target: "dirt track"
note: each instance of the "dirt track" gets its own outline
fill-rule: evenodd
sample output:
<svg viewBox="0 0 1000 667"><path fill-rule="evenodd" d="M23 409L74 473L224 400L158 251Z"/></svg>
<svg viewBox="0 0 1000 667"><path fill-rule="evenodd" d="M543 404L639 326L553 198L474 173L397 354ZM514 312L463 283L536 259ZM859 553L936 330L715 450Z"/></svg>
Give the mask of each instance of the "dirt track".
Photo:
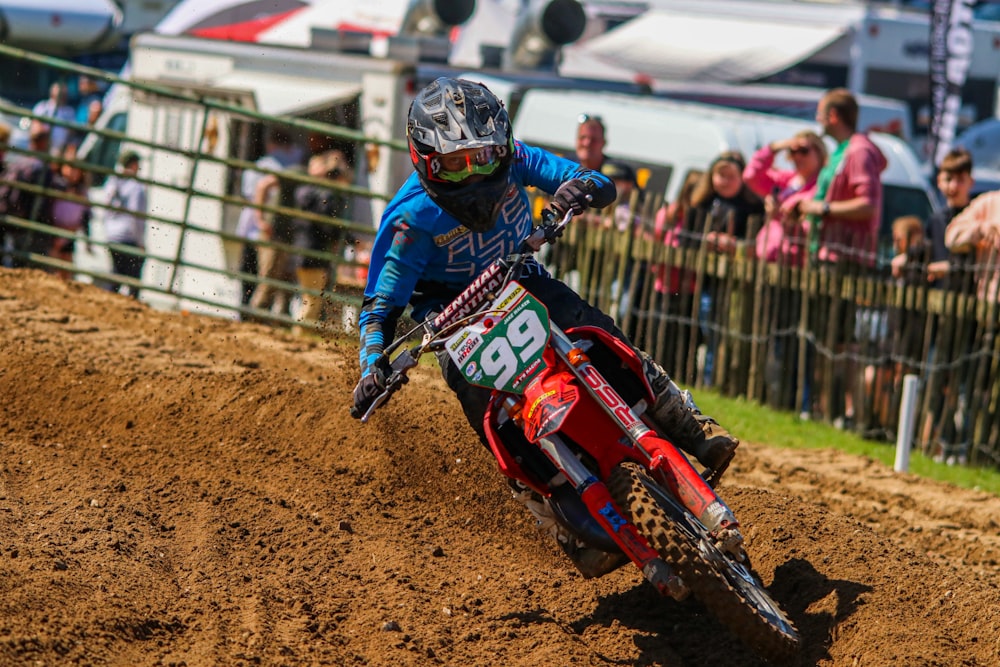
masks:
<svg viewBox="0 0 1000 667"><path fill-rule="evenodd" d="M759 663L693 602L664 602L629 568L595 581L584 581L505 493L506 488L434 371L424 368L387 409L362 428L346 414L356 370L356 346L335 341L308 342L255 325L157 312L124 298L36 272L0 272L0 665L588 665L753 666ZM1000 666L1000 498L894 474L878 463L833 452L787 451L747 442L723 486L723 494L746 526L756 567L807 640L802 666Z"/></svg>

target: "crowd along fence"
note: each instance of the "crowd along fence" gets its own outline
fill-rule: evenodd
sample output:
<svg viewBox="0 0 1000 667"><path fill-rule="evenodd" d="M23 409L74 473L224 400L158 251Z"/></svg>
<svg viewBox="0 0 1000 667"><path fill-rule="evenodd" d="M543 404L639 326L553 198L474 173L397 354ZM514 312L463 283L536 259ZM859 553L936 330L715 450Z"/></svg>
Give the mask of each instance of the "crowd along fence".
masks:
<svg viewBox="0 0 1000 667"><path fill-rule="evenodd" d="M927 281L926 261L911 261L903 276L892 276L885 251L871 265L819 264L813 261L767 261L754 255L755 237L763 221L755 219L730 253L714 252L704 241L704 230L660 229L662 200L634 195L625 208L611 207L574 222L557 245L545 249L541 258L551 272L618 321L619 326L684 385L705 388L849 428L868 438L895 442L904 375L915 374L921 379L914 444L930 456L996 466L1000 461L1000 349L995 252L985 247L966 259L956 258L946 284ZM194 200L208 199L229 207L253 206L237 195L202 192L195 187L192 168L189 182L163 183L152 173L138 179L149 186L171 189L186 200L179 218L148 212L149 224L177 229L175 252L155 256L93 238L94 246L140 253L164 266L168 280L132 282L146 293L175 298L157 304L197 303L222 316L340 331L346 317L356 312L367 266L364 256L350 251L370 241L373 229L350 218L327 218L279 204L257 206L266 215L283 214L329 225L352 244L313 252L283 243L256 241L257 245L321 259L331 266L329 283L322 289L304 289L293 280L274 280L245 273L232 266L214 267L183 251L188 235L211 235L232 246L246 240L207 224L192 214ZM362 143L380 143L349 128L286 117L271 117L201 95L131 81L97 70L0 45L3 57L32 59L71 75L82 74L196 106L205 113L222 112L266 126L282 125ZM305 293L325 299L327 307L319 320L303 321L290 313L256 310L236 299L191 289L172 277L186 267L217 274L237 284L268 285L298 299ZM85 282L130 281L110 274L110 265L79 260L86 246L80 241L75 262L65 262L40 252L5 252L6 263L66 271ZM0 215L5 229L56 238L77 238L75 234L32 219ZM249 160L216 155L200 148L182 153L197 162L222 164L236 183L245 170L258 168ZM7 159L22 153L58 164L75 164L99 179L114 170L94 163L9 147ZM77 132L94 132L124 144L143 146L143 141L122 132L43 118ZM82 201L78 196L21 182L16 186L42 196ZM297 183L325 184L298 172L260 170ZM9 116L40 119L28 109L0 101L0 110ZM337 186L356 201L382 197L364 188ZM105 198L91 197L98 226L103 211L116 210ZM403 150L399 142L383 142L392 150Z"/></svg>

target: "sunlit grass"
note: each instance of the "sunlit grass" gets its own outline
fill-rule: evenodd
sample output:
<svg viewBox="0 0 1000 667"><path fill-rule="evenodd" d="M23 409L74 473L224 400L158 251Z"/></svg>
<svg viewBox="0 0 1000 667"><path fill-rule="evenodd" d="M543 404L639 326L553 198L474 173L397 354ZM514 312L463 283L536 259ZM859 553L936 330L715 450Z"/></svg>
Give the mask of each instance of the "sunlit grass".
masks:
<svg viewBox="0 0 1000 667"><path fill-rule="evenodd" d="M726 428L742 439L751 442L781 447L808 449L835 449L879 461L891 469L895 459L895 442L890 443L867 440L854 433L840 431L826 424L810 421L801 421L796 414L774 411L743 399L725 398L713 392L703 390L696 392L696 401L703 412L713 416ZM1000 495L1000 471L995 469L939 463L914 450L910 458L909 473L952 484L963 488L976 489Z"/></svg>

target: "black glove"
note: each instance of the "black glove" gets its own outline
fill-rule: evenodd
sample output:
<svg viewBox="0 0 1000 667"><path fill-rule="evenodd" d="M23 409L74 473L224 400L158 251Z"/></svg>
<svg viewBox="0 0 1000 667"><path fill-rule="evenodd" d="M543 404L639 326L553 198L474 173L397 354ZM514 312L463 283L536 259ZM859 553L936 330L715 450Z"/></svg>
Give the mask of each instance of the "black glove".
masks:
<svg viewBox="0 0 1000 667"><path fill-rule="evenodd" d="M360 419L367 411L377 398L385 389L385 376L381 369L375 367L371 372L360 379L353 391L353 397L354 405L350 408L350 413L353 418Z"/></svg>
<svg viewBox="0 0 1000 667"><path fill-rule="evenodd" d="M353 418L360 419L367 411L375 401L386 389L388 372L377 366L371 372L360 379L353 392L354 405L350 409L350 413ZM401 382L391 387L390 392L395 392L400 386L408 382L408 378L404 374L400 378Z"/></svg>
<svg viewBox="0 0 1000 667"><path fill-rule="evenodd" d="M567 211L571 210L578 215L588 208L592 200L593 187L591 183L583 179L575 178L561 184L552 197L549 207L559 216L565 215Z"/></svg>

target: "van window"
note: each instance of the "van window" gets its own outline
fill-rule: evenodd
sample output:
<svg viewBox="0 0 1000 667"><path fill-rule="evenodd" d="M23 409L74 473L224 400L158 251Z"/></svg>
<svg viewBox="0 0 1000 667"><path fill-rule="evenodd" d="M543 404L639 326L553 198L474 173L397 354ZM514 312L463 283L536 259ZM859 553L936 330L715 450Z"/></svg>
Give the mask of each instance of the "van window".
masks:
<svg viewBox="0 0 1000 667"><path fill-rule="evenodd" d="M114 169L116 165L121 143L119 139L101 135L96 138L92 148L88 153L86 158L88 162L107 169ZM113 114L108 120L106 128L113 131L124 133L127 125L127 112L123 111ZM107 175L99 173L93 173L93 185L98 186L103 185Z"/></svg>

